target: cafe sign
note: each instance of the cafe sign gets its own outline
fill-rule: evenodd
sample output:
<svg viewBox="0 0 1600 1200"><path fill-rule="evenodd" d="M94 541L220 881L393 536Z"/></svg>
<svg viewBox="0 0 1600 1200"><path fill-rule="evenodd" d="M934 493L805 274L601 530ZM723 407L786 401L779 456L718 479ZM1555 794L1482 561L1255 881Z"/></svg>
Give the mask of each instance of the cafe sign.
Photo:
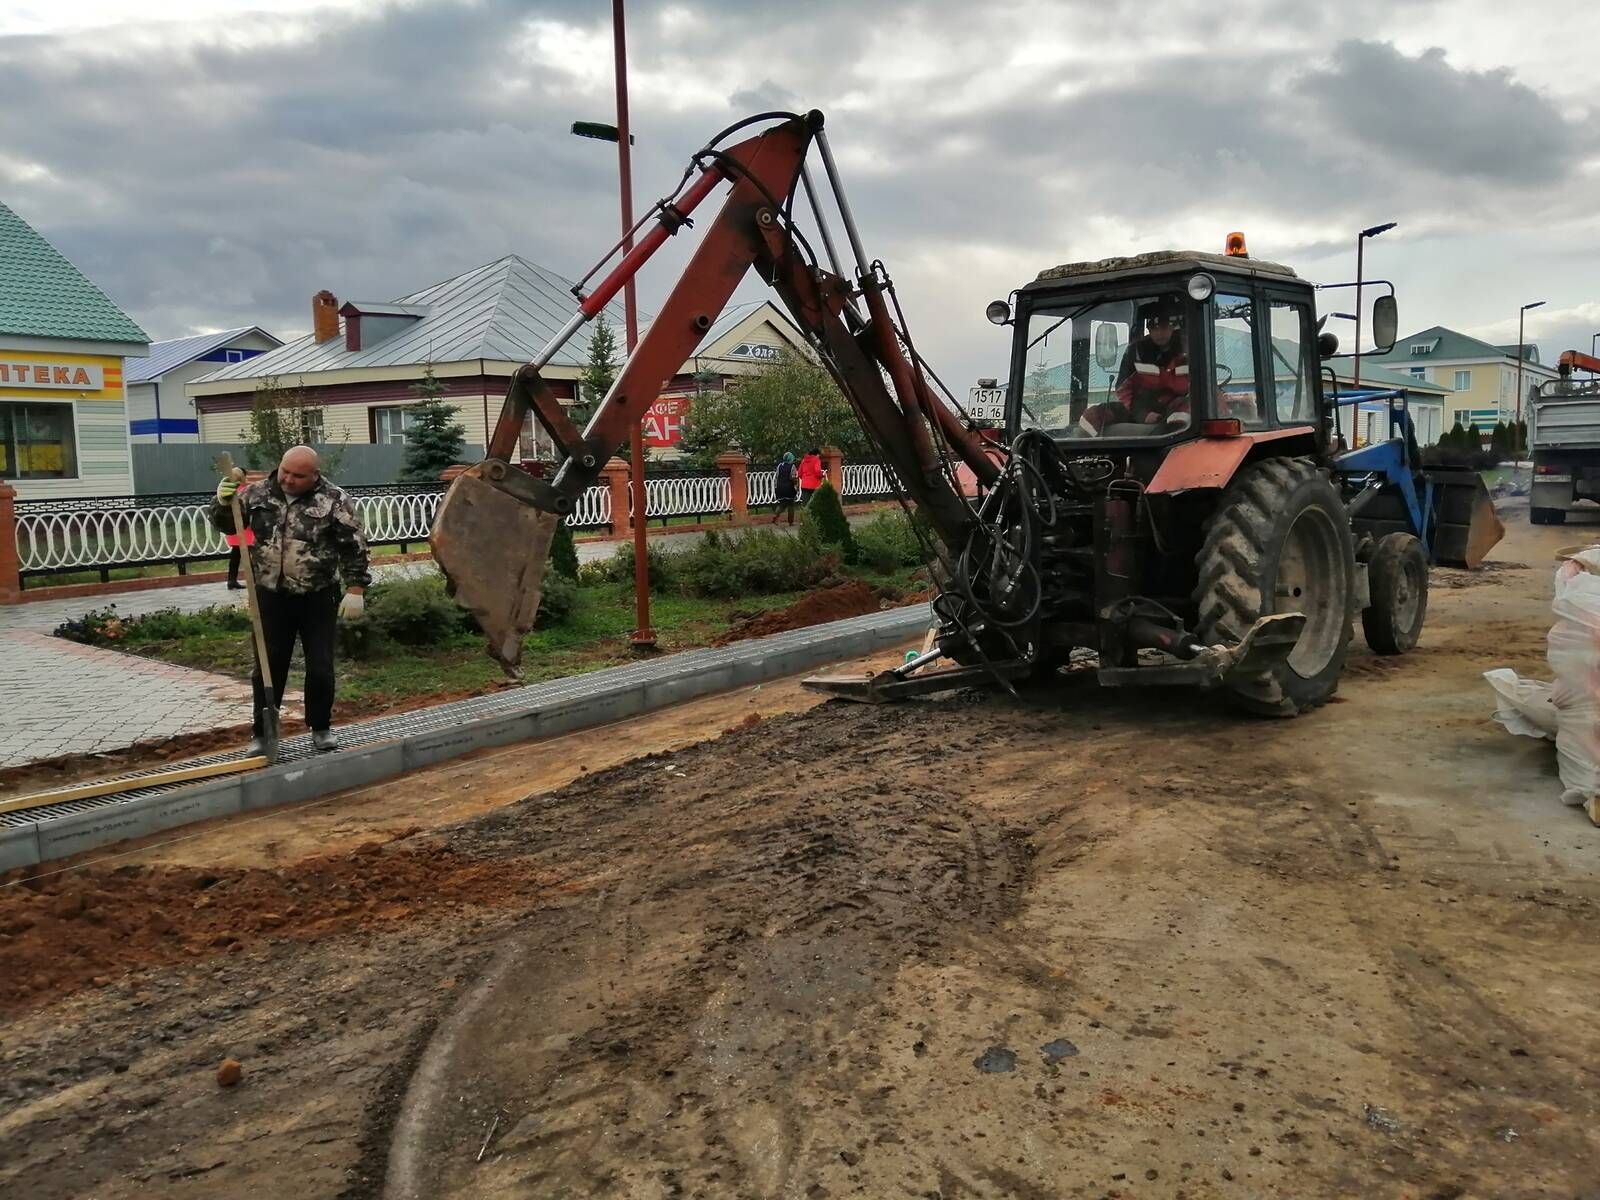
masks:
<svg viewBox="0 0 1600 1200"><path fill-rule="evenodd" d="M102 391L104 386L103 367L97 364L83 363L40 362L16 357L0 357L0 386L40 389L82 391Z"/></svg>

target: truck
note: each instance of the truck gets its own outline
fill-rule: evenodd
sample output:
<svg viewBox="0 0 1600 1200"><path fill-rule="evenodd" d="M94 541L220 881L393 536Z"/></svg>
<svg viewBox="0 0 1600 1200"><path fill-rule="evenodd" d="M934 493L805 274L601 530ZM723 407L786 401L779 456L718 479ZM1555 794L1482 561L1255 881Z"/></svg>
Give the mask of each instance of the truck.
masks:
<svg viewBox="0 0 1600 1200"><path fill-rule="evenodd" d="M1532 398L1529 440L1533 464L1529 520L1538 525L1560 525L1583 501L1600 502L1600 359L1572 349L1563 353L1558 360L1558 378L1542 384ZM1584 370L1588 378L1576 378L1574 372Z"/></svg>
<svg viewBox="0 0 1600 1200"><path fill-rule="evenodd" d="M1043 677L1090 659L1103 686L1185 685L1210 690L1252 714L1291 717L1326 703L1337 687L1357 617L1379 653L1405 653L1421 634L1430 559L1471 567L1500 532L1481 480L1430 480L1397 431L1391 453L1341 464L1324 361L1339 345L1316 312L1316 288L1289 267L1250 256L1243 233L1228 233L1221 253L1173 249L1048 266L985 313L1012 334L1003 431L982 430L943 384L911 335L889 268L866 250L819 113L761 113L724 130L693 156L678 186L641 219L638 239L602 277L609 256L575 287L576 310L547 347L515 375L482 462L456 478L436 517L431 547L456 599L475 615L495 659L514 672L534 617L552 534L749 274L773 289L839 386L910 510L935 584L934 633L925 651L883 673L809 681L817 690L868 702ZM575 426L539 370L723 184L729 191L649 328L582 430ZM510 459L530 413L559 449L560 466L541 478L513 468ZM1393 293L1374 301L1372 327L1379 346L1393 345L1397 321Z"/></svg>

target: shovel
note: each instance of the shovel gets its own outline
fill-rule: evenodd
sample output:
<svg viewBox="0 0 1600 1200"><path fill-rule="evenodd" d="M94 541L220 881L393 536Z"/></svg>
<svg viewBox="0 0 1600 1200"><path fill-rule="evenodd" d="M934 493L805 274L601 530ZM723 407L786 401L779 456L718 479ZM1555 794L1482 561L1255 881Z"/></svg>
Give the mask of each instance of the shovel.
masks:
<svg viewBox="0 0 1600 1200"><path fill-rule="evenodd" d="M260 611L251 552L238 494L236 490L231 500L231 509L241 557L242 573L246 582L247 606L251 619L257 663L263 683L263 701L257 714L264 756L269 764L276 761L279 747L279 712L274 698L275 694ZM224 452L215 462L219 471L243 485L245 472L233 464L230 454Z"/></svg>

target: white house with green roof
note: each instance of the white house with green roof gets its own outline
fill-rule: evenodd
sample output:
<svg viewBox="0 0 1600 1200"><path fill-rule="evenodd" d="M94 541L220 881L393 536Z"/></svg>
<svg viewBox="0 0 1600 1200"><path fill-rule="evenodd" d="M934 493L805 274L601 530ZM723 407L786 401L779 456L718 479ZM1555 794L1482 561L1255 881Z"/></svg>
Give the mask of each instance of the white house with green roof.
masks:
<svg viewBox="0 0 1600 1200"><path fill-rule="evenodd" d="M1363 377L1368 364L1445 388L1445 426L1477 424L1485 434L1498 421L1517 418L1517 346L1497 346L1439 325L1397 340L1391 350L1381 355L1362 355ZM1557 370L1541 363L1537 345L1525 342L1521 374L1525 417L1526 399L1539 384L1557 377Z"/></svg>
<svg viewBox="0 0 1600 1200"><path fill-rule="evenodd" d="M134 492L124 386L124 360L148 355L149 336L93 283L12 209L0 202L0 481L14 488L19 500L130 494Z"/></svg>

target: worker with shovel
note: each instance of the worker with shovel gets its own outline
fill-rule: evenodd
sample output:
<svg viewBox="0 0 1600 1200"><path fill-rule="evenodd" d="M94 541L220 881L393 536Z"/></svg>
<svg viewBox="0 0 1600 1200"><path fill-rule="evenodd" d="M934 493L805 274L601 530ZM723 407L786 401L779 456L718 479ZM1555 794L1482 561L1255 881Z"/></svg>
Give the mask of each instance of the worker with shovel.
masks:
<svg viewBox="0 0 1600 1200"><path fill-rule="evenodd" d="M347 494L320 474L318 454L308 446L294 446L285 452L277 469L266 478L242 487L234 475L221 480L210 512L211 520L224 534L235 534L234 503L254 538L248 560L273 690L268 701L259 662L252 678L256 707L252 753L260 753L282 700L295 641L301 642L305 663L305 714L317 751L337 750L338 742L331 729L334 688L335 635L337 618L358 619L364 611L364 590L370 582L368 552L356 509Z"/></svg>

